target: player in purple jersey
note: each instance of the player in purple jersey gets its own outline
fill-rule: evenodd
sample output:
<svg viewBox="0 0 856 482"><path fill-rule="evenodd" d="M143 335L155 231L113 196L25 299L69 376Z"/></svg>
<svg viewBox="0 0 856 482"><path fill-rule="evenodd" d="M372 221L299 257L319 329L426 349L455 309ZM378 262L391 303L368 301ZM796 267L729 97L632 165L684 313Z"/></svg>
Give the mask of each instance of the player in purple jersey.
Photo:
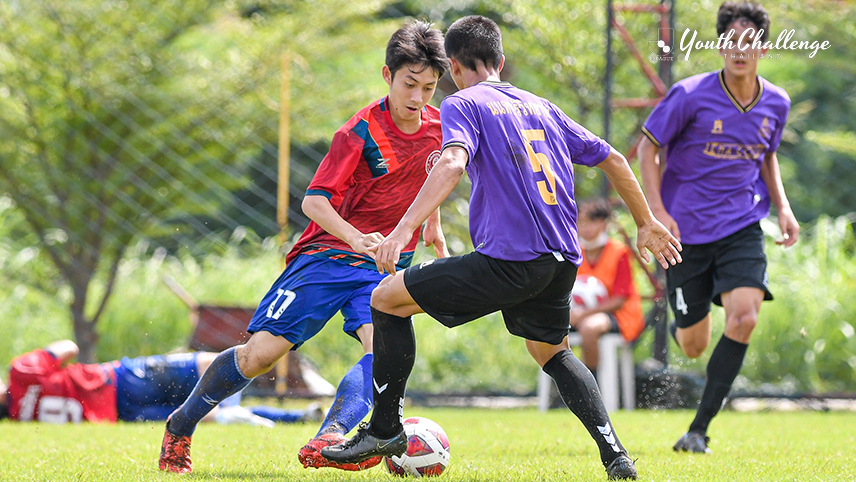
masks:
<svg viewBox="0 0 856 482"><path fill-rule="evenodd" d="M467 255L426 262L384 279L372 295L372 314L375 327L373 377L375 406L370 423L345 444L323 448L321 453L330 460L352 464L376 455L400 455L408 446L401 420L406 382L414 363L416 345L410 315L425 312L450 328L500 310L509 332L523 338L531 355L556 382L563 399L597 443L603 464L610 479L636 479L636 468L615 433L592 374L568 349L569 296L580 260L573 181L573 164L601 167L627 205L638 227L638 248L647 260L649 249L665 268L680 261L680 244L651 213L637 181L625 158L546 100L499 80L504 61L499 26L482 16L468 16L457 21L447 30L445 45L450 58L452 78L461 90L442 102L443 154L417 197L392 233L375 248L378 271L392 273L412 227L418 225L447 198L466 170L472 182L470 205L470 231L476 251Z"/></svg>
<svg viewBox="0 0 856 482"><path fill-rule="evenodd" d="M757 75L757 59L764 56L764 50L740 50L735 39L734 45L720 51L724 58L724 70L694 76L676 83L649 116L642 130L646 135L639 148L643 184L655 216L684 244L683 263L667 271L670 304L676 316L674 337L685 354L692 358L700 357L711 341L710 302L724 307L726 319L725 332L712 353L707 368L707 381L695 419L673 449L709 454L707 427L722 405L741 367L762 301L773 299L767 285L764 238L758 221L768 215L771 201L776 208L783 239L776 242L790 247L798 240L799 228L784 191L776 155L791 103L785 91ZM727 2L719 8L717 30L720 35L733 30L733 40L750 28L751 39L764 29L759 40L766 41L770 21L766 11L756 4ZM660 150L666 151L665 169L661 168Z"/></svg>
<svg viewBox="0 0 856 482"><path fill-rule="evenodd" d="M328 467L345 470L364 470L382 462L380 456L353 464L332 463L320 455L319 448L342 441L373 407L371 379L373 334L370 304L371 292L385 276L374 269L373 256L368 250L390 233L417 194L439 154L442 136L437 108L427 105L448 65L441 32L425 22L413 21L394 32L386 46L386 63L380 71L389 87L389 95L360 110L334 135L329 152L321 162L301 206L312 222L287 257L288 264L260 303L246 331L252 334L248 342L220 353L181 406L167 420L158 467L168 472L191 473L190 441L198 422L216 405L251 382L252 378L268 371L279 359L316 335L338 311L343 314L343 330L361 344L365 355L351 368L339 384L336 397L316 436L299 450L298 459L305 468ZM437 210L421 232L426 246L433 244L438 257L448 255ZM407 250L413 251L420 235L421 225L412 231Z"/></svg>

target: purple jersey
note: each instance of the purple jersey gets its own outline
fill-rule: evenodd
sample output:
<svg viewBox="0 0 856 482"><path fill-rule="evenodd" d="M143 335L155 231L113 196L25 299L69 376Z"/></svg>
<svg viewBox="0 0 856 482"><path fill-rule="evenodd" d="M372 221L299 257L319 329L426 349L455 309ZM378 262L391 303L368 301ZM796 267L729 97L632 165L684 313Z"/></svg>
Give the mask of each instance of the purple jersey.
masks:
<svg viewBox="0 0 856 482"><path fill-rule="evenodd" d="M581 258L576 229L577 212L574 194L572 163L593 166L604 160L610 152L610 145L576 123L550 102L506 83L485 81L446 97L441 105L441 122L443 133L443 147L457 146L465 148L469 155L467 171L472 184L469 211L470 234L477 251L493 258L511 261L527 261L552 252L561 253L565 258L579 266Z"/></svg>
<svg viewBox="0 0 856 482"><path fill-rule="evenodd" d="M787 93L759 76L760 91L752 103L745 107L741 107L725 86L724 73L720 71L693 76L676 83L651 113L642 130L657 147L667 146L666 166L661 183L661 194L665 208L678 224L683 244L702 244L719 240L769 215L770 200L767 188L759 173L767 153L775 152L780 143L790 105Z"/></svg>

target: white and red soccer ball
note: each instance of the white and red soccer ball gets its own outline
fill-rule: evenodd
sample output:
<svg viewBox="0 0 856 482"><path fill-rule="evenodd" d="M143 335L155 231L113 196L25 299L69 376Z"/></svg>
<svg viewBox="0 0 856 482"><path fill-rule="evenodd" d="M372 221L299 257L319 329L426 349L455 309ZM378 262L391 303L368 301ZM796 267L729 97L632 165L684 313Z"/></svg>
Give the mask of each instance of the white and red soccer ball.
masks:
<svg viewBox="0 0 856 482"><path fill-rule="evenodd" d="M587 309L595 308L607 300L609 297L607 289L603 283L596 277L589 275L581 275L577 277L571 293L571 304L572 308Z"/></svg>
<svg viewBox="0 0 856 482"><path fill-rule="evenodd" d="M410 417L403 421L405 433L408 438L408 449L402 456L385 457L385 464L390 473L401 476L409 475L418 477L440 475L448 466L450 459L450 446L448 438L444 430L436 423L426 418L420 417Z"/></svg>

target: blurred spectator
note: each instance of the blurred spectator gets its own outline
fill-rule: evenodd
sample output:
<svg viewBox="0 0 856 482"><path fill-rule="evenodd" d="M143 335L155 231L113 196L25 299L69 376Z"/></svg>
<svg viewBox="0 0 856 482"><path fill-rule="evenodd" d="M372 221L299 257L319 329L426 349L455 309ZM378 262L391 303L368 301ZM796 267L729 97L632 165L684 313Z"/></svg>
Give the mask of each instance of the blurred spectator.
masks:
<svg viewBox="0 0 856 482"><path fill-rule="evenodd" d="M578 228L583 260L577 274L578 280L585 275L593 276L601 281L606 288L608 297L594 307L572 306L570 324L582 337L582 358L585 365L596 375L599 357L598 338L605 333L619 333L628 341L636 340L645 327L641 304L641 299L633 279L631 264L632 255L631 248L622 242L609 238L607 231L612 212L610 204L604 199L596 199L581 202L579 206Z"/></svg>

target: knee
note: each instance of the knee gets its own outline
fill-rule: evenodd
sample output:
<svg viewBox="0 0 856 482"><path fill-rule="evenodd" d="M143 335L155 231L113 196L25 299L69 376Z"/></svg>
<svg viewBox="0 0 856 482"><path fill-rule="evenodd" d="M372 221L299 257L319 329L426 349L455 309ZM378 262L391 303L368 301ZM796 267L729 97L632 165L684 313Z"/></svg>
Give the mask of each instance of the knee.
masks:
<svg viewBox="0 0 856 482"><path fill-rule="evenodd" d="M588 323L584 320L577 326L577 330L585 342L596 342L601 335L602 331L599 327L592 323Z"/></svg>
<svg viewBox="0 0 856 482"><path fill-rule="evenodd" d="M757 313L749 309L748 311L735 313L727 318L726 323L726 334L731 338L743 343L747 343L751 334L754 330L757 324Z"/></svg>
<svg viewBox="0 0 856 482"><path fill-rule="evenodd" d="M701 356L704 352L707 347L707 344L705 344L694 342L689 342L681 345L681 349L688 358L695 359Z"/></svg>
<svg viewBox="0 0 856 482"><path fill-rule="evenodd" d="M382 312L389 313L393 307L390 302L390 287L392 276L385 277L372 292L371 299L371 306L375 309Z"/></svg>
<svg viewBox="0 0 856 482"><path fill-rule="evenodd" d="M280 359L269 352L262 350L254 349L254 345L238 345L237 352L238 366L245 377L252 378L262 374L270 370L276 363Z"/></svg>

